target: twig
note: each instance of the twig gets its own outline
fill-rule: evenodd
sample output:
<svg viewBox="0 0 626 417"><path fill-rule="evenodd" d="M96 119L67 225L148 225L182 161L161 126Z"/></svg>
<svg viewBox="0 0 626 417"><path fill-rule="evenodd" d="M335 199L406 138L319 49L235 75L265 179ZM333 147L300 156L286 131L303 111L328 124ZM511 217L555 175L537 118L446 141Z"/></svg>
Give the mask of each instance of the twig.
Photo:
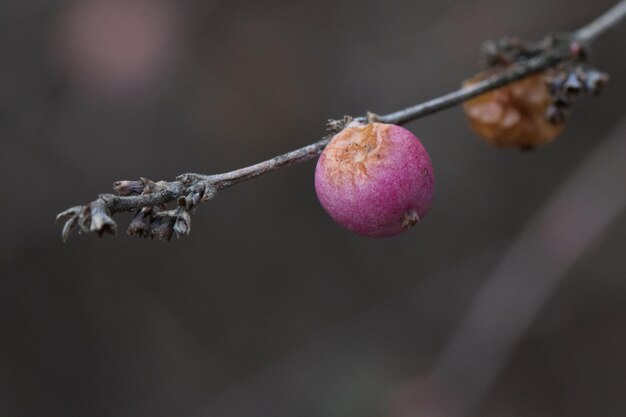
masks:
<svg viewBox="0 0 626 417"><path fill-rule="evenodd" d="M591 42L602 34L618 24L620 20L626 16L626 1L622 0L595 20L585 26L574 33L574 37L581 42Z"/></svg>
<svg viewBox="0 0 626 417"><path fill-rule="evenodd" d="M185 174L178 177L176 181L155 183L143 178L139 181L122 181L114 184L115 194L101 194L98 199L86 206L77 206L58 215L57 220L69 216L63 230L63 240L67 239L73 229L78 228L82 232L96 231L100 235L105 233L116 234L116 225L111 216L118 212L139 210L137 216L128 232L132 235L157 237L161 240L168 240L172 233L164 233L163 221L173 226L183 218L188 219L187 212L194 209L201 201L209 200L220 190L284 167L309 160L319 155L330 141L330 137L325 137L320 141L259 163L229 172L215 175ZM358 122L376 121L401 125L425 116L451 107L482 94L518 80L526 76L555 66L572 58L572 44L579 43L588 46L592 41L615 25L626 16L626 0L621 1L591 23L573 33L553 38L548 47L542 53L523 62L516 63L506 70L482 81L428 101L396 112L380 116L370 113L365 117L355 118ZM185 226L176 230L178 237L190 232L190 220L185 220ZM164 211L165 204L178 201L179 209ZM335 127L346 125L335 121ZM157 212L159 221L152 222Z"/></svg>

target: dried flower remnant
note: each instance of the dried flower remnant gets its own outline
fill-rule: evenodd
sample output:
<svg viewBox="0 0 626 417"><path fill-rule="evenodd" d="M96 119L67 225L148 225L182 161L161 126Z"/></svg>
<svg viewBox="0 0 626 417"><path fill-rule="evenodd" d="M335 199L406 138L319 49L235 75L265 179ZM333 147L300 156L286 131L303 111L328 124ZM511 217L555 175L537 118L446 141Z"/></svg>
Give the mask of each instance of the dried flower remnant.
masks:
<svg viewBox="0 0 626 417"><path fill-rule="evenodd" d="M548 108L546 116L551 123L562 123L568 119L571 107L579 96L585 94L598 95L609 80L608 74L601 72L589 65L581 62L576 64L556 69L550 78L548 83L550 92L553 98L552 105Z"/></svg>

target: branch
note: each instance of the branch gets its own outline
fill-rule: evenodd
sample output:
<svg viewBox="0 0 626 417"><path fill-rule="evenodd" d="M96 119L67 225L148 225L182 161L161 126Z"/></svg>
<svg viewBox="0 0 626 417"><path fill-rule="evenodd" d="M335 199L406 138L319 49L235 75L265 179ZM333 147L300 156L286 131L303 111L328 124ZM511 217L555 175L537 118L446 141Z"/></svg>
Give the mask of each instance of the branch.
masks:
<svg viewBox="0 0 626 417"><path fill-rule="evenodd" d="M596 19L574 33L574 36L579 42L590 43L595 39L610 29L616 26L626 15L626 0L622 0Z"/></svg>
<svg viewBox="0 0 626 417"><path fill-rule="evenodd" d="M85 206L76 206L59 214L56 220L69 217L64 226L62 235L64 242L75 228L84 233L96 231L101 237L105 233L116 234L117 227L111 216L117 212L138 211L128 230L129 235L156 238L164 241L169 240L174 232L180 237L190 232L190 218L188 213L203 201L213 198L218 191L281 168L309 160L318 156L329 142L331 137L327 136L317 142L259 163L229 172L215 175L183 174L171 182L160 181L156 183L144 178L138 181L121 181L114 184L115 194L101 194L98 199ZM361 122L373 121L401 125L433 113L447 109L465 101L518 80L531 74L539 72L575 58L574 45L586 48L599 36L619 23L626 15L626 0L622 0L597 19L573 33L545 38L537 55L512 65L507 69L482 81L414 106L385 115L377 115L370 113L365 117L358 117L353 120ZM329 126L335 130L340 130L352 119L348 117L341 121L330 121ZM174 202L179 206L175 209L166 210L166 204Z"/></svg>

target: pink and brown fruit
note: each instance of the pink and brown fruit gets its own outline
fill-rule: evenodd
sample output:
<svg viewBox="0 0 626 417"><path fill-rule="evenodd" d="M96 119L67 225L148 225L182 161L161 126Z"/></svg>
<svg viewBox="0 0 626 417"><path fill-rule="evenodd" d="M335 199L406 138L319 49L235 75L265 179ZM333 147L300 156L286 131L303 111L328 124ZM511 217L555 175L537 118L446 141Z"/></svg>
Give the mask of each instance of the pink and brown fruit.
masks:
<svg viewBox="0 0 626 417"><path fill-rule="evenodd" d="M481 95L464 103L463 107L471 128L488 142L496 146L507 147L531 148L537 145L552 142L562 131L564 125L551 123L547 117L547 112L553 101L545 78L547 74L534 74L520 80ZM496 73L496 71L485 71L464 82L465 87L481 81Z"/></svg>
<svg viewBox="0 0 626 417"><path fill-rule="evenodd" d="M348 127L334 137L319 158L315 173L315 186L318 198L326 212L340 225L360 235L379 238L393 236L406 231L426 215L430 206L434 189L433 169L429 156L420 141L410 131L398 126L379 123Z"/></svg>

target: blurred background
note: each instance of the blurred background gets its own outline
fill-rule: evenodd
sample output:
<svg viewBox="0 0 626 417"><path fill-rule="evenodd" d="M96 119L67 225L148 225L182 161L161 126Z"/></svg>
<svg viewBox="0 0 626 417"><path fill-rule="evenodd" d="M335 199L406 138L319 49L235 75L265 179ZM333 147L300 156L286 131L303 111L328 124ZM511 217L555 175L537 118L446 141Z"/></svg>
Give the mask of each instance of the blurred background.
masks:
<svg viewBox="0 0 626 417"><path fill-rule="evenodd" d="M353 235L332 223L315 198L312 161L227 189L195 213L190 237L165 243L129 238L123 233L131 215L116 215L122 233L115 239L76 235L63 245L54 215L70 206L87 203L120 179L171 179L183 172L217 173L241 167L313 142L325 134L326 118L388 112L449 92L478 70L481 41L509 34L536 41L546 33L576 29L606 10L614 0L339 1L3 0L0 6L0 177L3 220L0 248L0 410L2 416L251 416L397 417L454 415L455 400L471 404L461 414L480 416L626 416L626 217L618 201L579 197L578 215L597 205L612 204L612 214L598 214L605 225L577 240L581 224L554 214L547 254L539 261L523 249L534 248L533 222L564 184L617 129L625 108L626 58L622 49L626 23L604 36L594 45L594 63L613 77L601 97L580 99L564 134L557 141L534 152L492 149L470 132L459 107L408 124L429 150L438 183L430 214L414 230L389 240L372 240ZM503 309L487 310L492 326L467 332L467 318L494 276L506 280L515 274L517 286L489 303ZM498 359L486 377L477 370L493 348ZM528 307L527 323L507 315L517 307ZM601 196L624 197L624 181ZM602 193L604 183L593 183L588 188ZM509 262L512 249L522 270ZM550 255L563 249L567 261ZM524 276L527 265L543 266ZM538 279L548 270L550 282Z"/></svg>

